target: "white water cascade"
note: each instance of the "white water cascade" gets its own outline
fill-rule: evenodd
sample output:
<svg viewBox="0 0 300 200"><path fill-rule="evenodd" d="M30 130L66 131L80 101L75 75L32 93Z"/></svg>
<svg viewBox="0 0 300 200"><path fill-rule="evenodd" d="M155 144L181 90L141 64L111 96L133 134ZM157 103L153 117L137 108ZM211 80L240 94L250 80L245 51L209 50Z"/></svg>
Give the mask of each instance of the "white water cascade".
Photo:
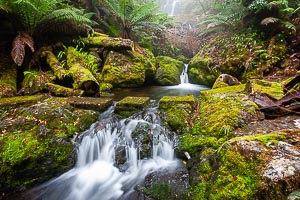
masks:
<svg viewBox="0 0 300 200"><path fill-rule="evenodd" d="M127 119L117 120L112 114L114 107L114 106L100 116L100 120L95 123L86 131L74 140L78 142L78 154L76 166L72 169L59 177L44 184L30 191L30 199L57 200L121 200L132 199L131 194L135 191L134 188L138 185L142 183L147 174L163 169L166 170L173 170L178 166L179 162L174 155L174 146L177 140L175 134L161 125L159 116L155 107L149 108ZM144 137L149 137L151 146L149 154L152 158L141 158L144 147L141 142ZM124 151L125 162L121 164L117 163L116 158L120 151L120 149Z"/></svg>
<svg viewBox="0 0 300 200"><path fill-rule="evenodd" d="M184 66L182 72L180 76L180 79L181 83L179 84L184 84L189 83L188 72L188 64L184 64Z"/></svg>

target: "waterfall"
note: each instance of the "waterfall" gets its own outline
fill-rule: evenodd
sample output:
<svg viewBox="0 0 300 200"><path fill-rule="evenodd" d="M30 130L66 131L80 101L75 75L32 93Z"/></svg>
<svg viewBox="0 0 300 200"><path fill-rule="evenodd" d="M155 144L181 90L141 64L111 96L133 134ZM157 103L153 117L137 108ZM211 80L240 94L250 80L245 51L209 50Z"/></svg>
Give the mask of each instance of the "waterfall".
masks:
<svg viewBox="0 0 300 200"><path fill-rule="evenodd" d="M181 74L180 77L181 84L189 83L188 72L187 74L188 70L188 64L184 64L184 66Z"/></svg>
<svg viewBox="0 0 300 200"><path fill-rule="evenodd" d="M79 135L75 141L78 142L78 153L76 166L72 169L57 178L46 183L30 191L30 199L59 200L95 200L99 199L104 200L115 200L120 199L125 200L128 195L133 192L136 186L142 183L147 174L151 172L166 169L173 170L179 163L174 154L174 147L177 141L175 133L170 131L160 123L160 119L158 114L157 107L153 106L126 119L119 120L112 115L114 105L100 116L100 120L95 123L87 130ZM145 151L145 145L141 142L146 137L150 138L147 144L151 144L149 150L149 158L144 157L140 154ZM116 160L117 155L120 149L125 151L124 156L124 163L118 164Z"/></svg>
<svg viewBox="0 0 300 200"><path fill-rule="evenodd" d="M175 12L176 5L178 2L178 0L173 0L170 14L172 16L174 16L174 12Z"/></svg>

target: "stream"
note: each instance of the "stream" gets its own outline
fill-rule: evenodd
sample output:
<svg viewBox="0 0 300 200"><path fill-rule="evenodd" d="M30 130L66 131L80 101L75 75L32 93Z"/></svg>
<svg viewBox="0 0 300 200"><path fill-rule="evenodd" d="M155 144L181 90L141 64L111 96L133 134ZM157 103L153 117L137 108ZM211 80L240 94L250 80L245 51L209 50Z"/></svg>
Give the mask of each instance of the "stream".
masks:
<svg viewBox="0 0 300 200"><path fill-rule="evenodd" d="M114 117L113 112L115 105L111 106L107 111L101 114L99 121L96 122L87 130L74 139L74 142L78 143L78 154L76 166L71 170L52 180L29 191L30 199L59 200L88 200L99 199L103 200L122 199L131 199L137 185L142 185L146 175L155 171L164 170L171 171L176 169L181 163L174 155L174 148L178 141L175 133L171 132L165 127L161 125L155 100L150 107L126 119L118 119Z"/></svg>
<svg viewBox="0 0 300 200"><path fill-rule="evenodd" d="M77 156L77 161L75 166L64 174L28 191L26 195L29 199L38 200L119 200L144 199L142 191L136 190L145 186L145 179L149 179L149 175L155 173L160 174L166 178L167 174L176 177L176 171L181 168L185 168L180 160L175 157L174 149L178 144L178 139L176 133L169 130L162 125L158 110L157 100L151 100L151 105L143 110L125 119L118 119L113 113L117 102L99 116L99 120L92 124L89 129L76 136L72 141L76 144ZM189 83L187 74L188 66L185 65L180 76L181 84L177 86L162 87L158 90L152 87L147 91L143 90L147 95L140 93L132 96L149 96L153 99L157 99L161 96L170 95L181 95L192 94L198 97L199 91L207 88ZM183 172L179 182L171 178L167 177L176 187L182 184L181 189L188 189L188 174ZM121 95L128 96L127 92L121 91ZM152 181L156 178L150 177ZM155 94L155 98L151 96Z"/></svg>

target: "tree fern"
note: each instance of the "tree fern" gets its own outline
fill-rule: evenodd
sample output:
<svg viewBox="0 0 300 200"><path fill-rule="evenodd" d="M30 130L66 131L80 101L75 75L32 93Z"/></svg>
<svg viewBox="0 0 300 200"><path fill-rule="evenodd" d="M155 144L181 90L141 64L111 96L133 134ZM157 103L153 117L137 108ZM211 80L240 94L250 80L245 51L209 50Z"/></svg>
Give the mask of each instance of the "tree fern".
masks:
<svg viewBox="0 0 300 200"><path fill-rule="evenodd" d="M66 4L65 4L63 0L0 0L0 9L4 9L14 16L12 20L18 19L16 21L12 21L12 23L19 32L23 32L23 35L19 34L16 39L13 43L13 47L12 56L19 59L14 59L18 65L22 64L24 57L23 53L26 45L30 44L25 42L30 40L24 40L25 36L29 36L32 40L36 37L41 33L46 33L49 28L53 28L56 25L61 28L57 30L69 29L73 31L75 30L82 31L82 29L91 29L90 25L93 25L94 23L90 18L92 13L84 13L83 10L77 9ZM75 27L67 27L71 25ZM20 52L20 56L16 55Z"/></svg>
<svg viewBox="0 0 300 200"><path fill-rule="evenodd" d="M167 22L168 17L166 15L158 14L157 11L159 7L155 2L151 1L138 3L133 0L104 0L105 4L117 19L121 27L123 33L122 36L126 38L134 39L134 32L139 31L144 28L157 28L157 30L163 30L163 23Z"/></svg>

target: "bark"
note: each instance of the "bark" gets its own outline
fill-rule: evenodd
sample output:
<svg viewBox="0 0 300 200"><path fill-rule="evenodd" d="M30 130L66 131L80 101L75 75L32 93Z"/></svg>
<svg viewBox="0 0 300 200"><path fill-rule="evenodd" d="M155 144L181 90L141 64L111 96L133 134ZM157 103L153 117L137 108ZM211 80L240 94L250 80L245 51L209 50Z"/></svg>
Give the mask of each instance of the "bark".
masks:
<svg viewBox="0 0 300 200"><path fill-rule="evenodd" d="M46 89L54 95L57 96L61 96L65 97L72 96L82 96L84 92L85 91L69 88L62 86L51 83L47 83L46 85Z"/></svg>
<svg viewBox="0 0 300 200"><path fill-rule="evenodd" d="M129 39L117 38L113 38L106 35L97 33L95 36L95 37L82 38L81 41L82 42L87 46L90 47L95 47L99 48L103 47L108 50L130 50L132 51L134 49L134 45L133 41Z"/></svg>
<svg viewBox="0 0 300 200"><path fill-rule="evenodd" d="M63 67L54 54L50 51L46 51L42 52L42 57L46 57L47 62L52 70L55 76L60 80L62 80L68 74L66 70Z"/></svg>
<svg viewBox="0 0 300 200"><path fill-rule="evenodd" d="M284 96L281 99L277 100L266 94L255 93L249 98L253 101L259 106L260 110L264 112L267 116L273 117L276 116L280 116L291 113L299 113L298 111L300 107L300 91L294 91L289 93L288 93Z"/></svg>

